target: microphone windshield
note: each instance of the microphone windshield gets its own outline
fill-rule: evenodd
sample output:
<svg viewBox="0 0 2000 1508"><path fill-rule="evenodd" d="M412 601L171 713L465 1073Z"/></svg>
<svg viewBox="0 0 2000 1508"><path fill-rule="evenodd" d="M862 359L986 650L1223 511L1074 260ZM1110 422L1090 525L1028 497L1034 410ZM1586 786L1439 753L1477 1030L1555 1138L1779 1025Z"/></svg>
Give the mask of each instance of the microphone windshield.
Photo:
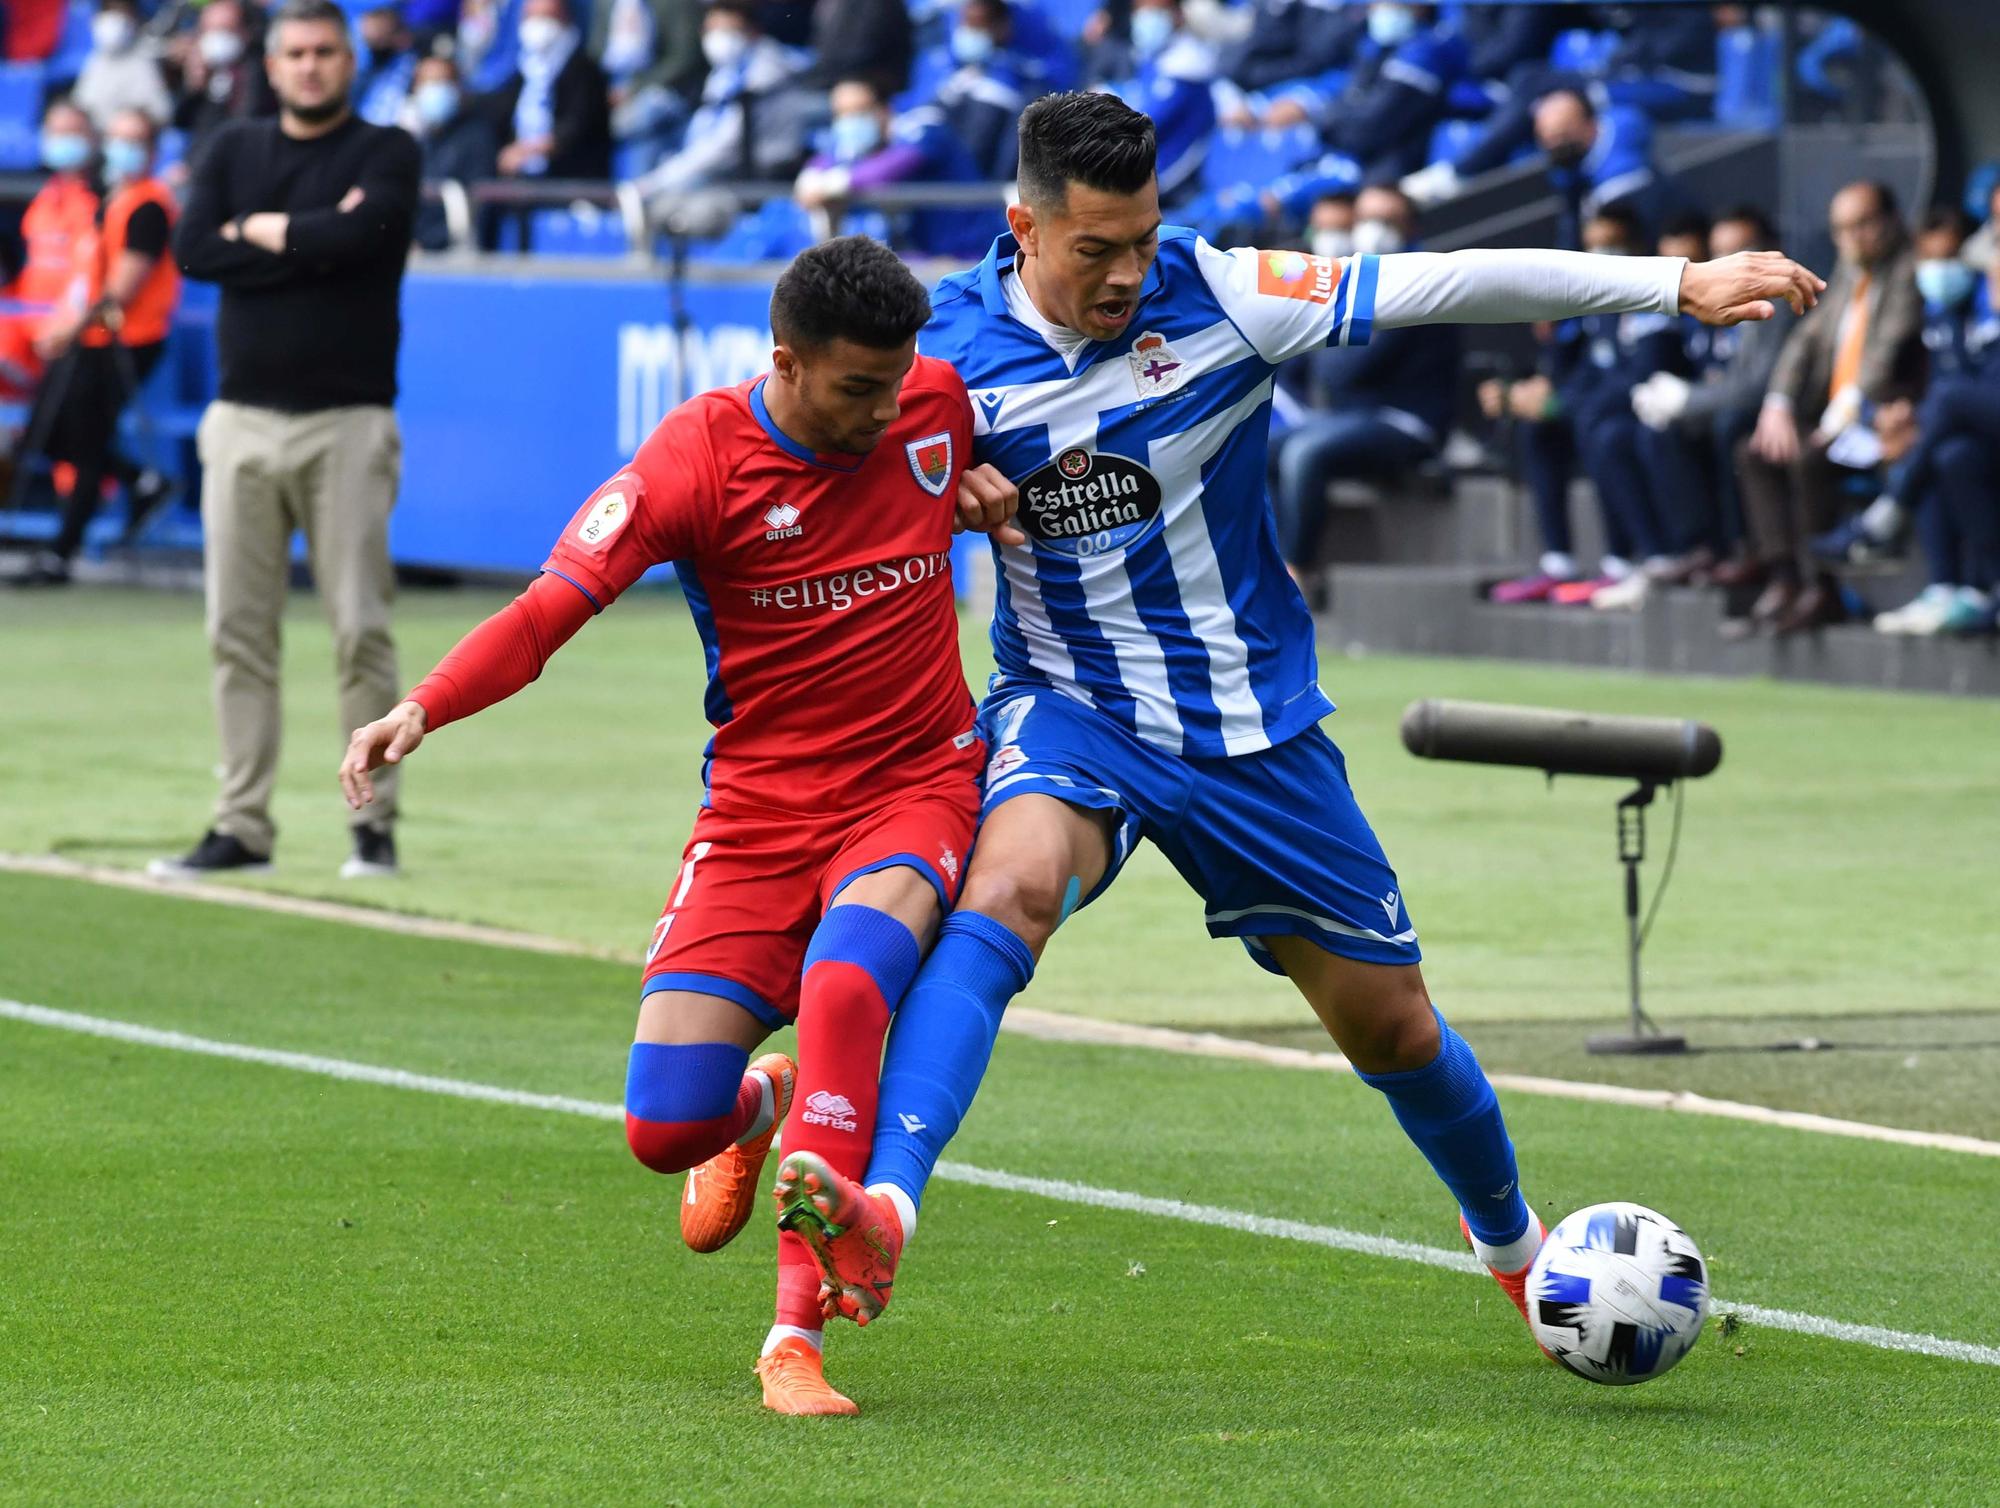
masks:
<svg viewBox="0 0 2000 1508"><path fill-rule="evenodd" d="M1428 699L1411 704L1403 718L1400 731L1406 748L1418 757L1535 768L1551 774L1602 776L1665 783L1708 775L1719 766L1723 747L1714 728L1691 720L1625 716L1447 700Z"/></svg>

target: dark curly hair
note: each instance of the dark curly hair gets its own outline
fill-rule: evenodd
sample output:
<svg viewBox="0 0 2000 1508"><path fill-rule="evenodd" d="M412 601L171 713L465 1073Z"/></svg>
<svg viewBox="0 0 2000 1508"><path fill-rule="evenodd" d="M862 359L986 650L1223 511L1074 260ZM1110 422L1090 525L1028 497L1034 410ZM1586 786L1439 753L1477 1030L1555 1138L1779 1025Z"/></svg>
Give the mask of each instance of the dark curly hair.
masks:
<svg viewBox="0 0 2000 1508"><path fill-rule="evenodd" d="M1035 206L1063 205L1071 182L1107 193L1134 194L1153 182L1156 166L1156 138L1152 120L1109 93L1069 92L1044 96L1025 109L1019 123L1019 189L1023 202Z"/></svg>
<svg viewBox="0 0 2000 1508"><path fill-rule="evenodd" d="M931 308L926 289L892 250L867 236L853 235L831 239L801 252L775 285L770 308L771 330L778 341L795 349L819 349L840 338L877 350L893 350L910 340L930 318Z"/></svg>

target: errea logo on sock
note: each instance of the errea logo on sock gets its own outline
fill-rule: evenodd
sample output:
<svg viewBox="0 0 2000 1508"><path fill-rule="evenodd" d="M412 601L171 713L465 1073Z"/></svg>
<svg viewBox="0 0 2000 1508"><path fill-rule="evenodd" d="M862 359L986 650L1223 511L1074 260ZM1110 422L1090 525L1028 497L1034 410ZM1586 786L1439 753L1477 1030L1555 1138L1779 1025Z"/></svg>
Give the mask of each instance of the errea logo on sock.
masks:
<svg viewBox="0 0 2000 1508"><path fill-rule="evenodd" d="M838 1130L852 1132L858 1128L853 1105L846 1097L823 1090L817 1090L805 1099L805 1109L802 1113L803 1121L808 1124L822 1125Z"/></svg>

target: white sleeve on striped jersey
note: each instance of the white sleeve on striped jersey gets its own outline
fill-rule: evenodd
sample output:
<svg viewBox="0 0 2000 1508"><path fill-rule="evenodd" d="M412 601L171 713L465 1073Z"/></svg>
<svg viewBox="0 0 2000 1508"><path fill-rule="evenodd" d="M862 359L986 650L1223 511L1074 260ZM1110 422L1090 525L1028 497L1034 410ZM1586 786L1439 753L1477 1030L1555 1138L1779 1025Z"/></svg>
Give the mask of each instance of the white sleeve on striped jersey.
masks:
<svg viewBox="0 0 2000 1508"><path fill-rule="evenodd" d="M1361 302L1372 292L1375 256L1351 257L1343 262L1288 250L1218 249L1196 240L1197 263L1208 286L1226 314L1265 361L1275 364L1327 343L1365 344L1370 326Z"/></svg>
<svg viewBox="0 0 2000 1508"><path fill-rule="evenodd" d="M1381 255L1367 316L1382 329L1433 323L1504 323L1554 320L1594 314L1653 313L1672 316L1680 312L1680 285L1686 259L1666 257L1625 257L1547 250L1466 250L1444 254L1414 252Z"/></svg>

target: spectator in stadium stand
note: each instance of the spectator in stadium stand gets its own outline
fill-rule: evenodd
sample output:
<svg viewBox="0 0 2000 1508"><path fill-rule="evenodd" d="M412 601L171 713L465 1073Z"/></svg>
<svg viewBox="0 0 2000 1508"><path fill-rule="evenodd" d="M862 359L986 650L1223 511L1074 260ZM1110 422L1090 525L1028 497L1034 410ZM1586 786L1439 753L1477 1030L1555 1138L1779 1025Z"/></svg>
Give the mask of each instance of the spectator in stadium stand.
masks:
<svg viewBox="0 0 2000 1508"><path fill-rule="evenodd" d="M523 0L518 35L517 73L493 96L492 107L503 141L498 160L499 171L505 177L593 180L610 178L611 144L608 83L601 68L582 46L565 0Z"/></svg>
<svg viewBox="0 0 2000 1508"><path fill-rule="evenodd" d="M517 32L522 0L462 0L456 32L456 55L464 78L475 94L496 91L514 75L517 59Z"/></svg>
<svg viewBox="0 0 2000 1508"><path fill-rule="evenodd" d="M99 197L88 176L98 146L90 118L70 100L59 98L45 109L40 134L40 153L49 174L30 202L21 220L22 261L4 296L15 307L0 313L0 396L18 399L33 394L42 380L48 357L68 344L55 338L83 309L76 296L83 279L84 259L93 238Z"/></svg>
<svg viewBox="0 0 2000 1508"><path fill-rule="evenodd" d="M1040 60L1014 46L1014 14L1006 0L963 0L945 43L920 56L910 93L918 106L936 109L950 133L962 143L983 178L1012 179L1017 164L1017 122L1025 105L1049 90L1047 72Z"/></svg>
<svg viewBox="0 0 2000 1508"><path fill-rule="evenodd" d="M168 122L174 110L153 41L140 35L140 16L135 0L104 0L90 25L92 45L70 96L88 115L101 133L115 114L127 109L141 109L160 126Z"/></svg>
<svg viewBox="0 0 2000 1508"><path fill-rule="evenodd" d="M422 176L430 182L454 180L467 185L492 178L497 171L498 139L491 117L468 98L455 61L450 56L438 54L424 58L417 67L412 94L413 130L422 148ZM415 242L429 251L443 251L450 245L450 234L443 205L433 199L420 204L415 224Z"/></svg>
<svg viewBox="0 0 2000 1508"><path fill-rule="evenodd" d="M185 161L197 161L214 132L228 120L272 115L278 107L265 73L260 25L253 29L253 21L261 21L261 13L236 0L207 0L200 10L192 36L180 55L182 89L171 123L187 136Z"/></svg>
<svg viewBox="0 0 2000 1508"><path fill-rule="evenodd" d="M1490 379L1479 386L1479 403L1488 417L1513 421L1522 466L1535 507L1543 548L1536 572L1494 585L1489 597L1500 603L1548 602L1585 606L1597 593L1629 576L1639 552L1651 545L1645 499L1600 488L1597 499L1607 547L1595 572L1584 573L1574 553L1568 507L1570 481L1579 457L1590 458L1589 440L1597 422L1628 401L1633 383L1625 377L1678 342L1677 332L1643 323L1625 327L1623 316L1593 316L1561 323L1538 334L1540 353L1537 373L1519 381ZM1645 247L1644 234L1635 217L1623 207L1609 205L1584 224L1582 250L1608 255L1631 255Z"/></svg>
<svg viewBox="0 0 2000 1508"><path fill-rule="evenodd" d="M1599 113L1586 94L1564 88L1544 97L1534 108L1535 141L1547 157L1550 184L1562 203L1556 244L1566 247L1576 246L1583 222L1603 209L1617 204L1630 210L1648 230L1663 223L1679 204L1678 190L1652 163L1652 125L1641 112L1621 107Z"/></svg>
<svg viewBox="0 0 2000 1508"><path fill-rule="evenodd" d="M1694 465L1662 465L1660 438L1638 417L1636 394L1663 374L1684 384L1691 382L1709 356L1709 327L1691 318L1644 315L1619 320L1615 339L1625 356L1606 386L1607 401L1580 436L1587 471L1595 488L1627 499L1627 528L1636 541L1635 569L1594 593L1589 604L1598 610L1634 610L1642 604L1654 585L1677 578L1692 546L1688 534L1706 484ZM1655 254L1698 262L1707 260L1711 227L1705 216L1689 211L1670 221L1657 238Z"/></svg>
<svg viewBox="0 0 2000 1508"><path fill-rule="evenodd" d="M1595 111L1633 110L1649 123L1693 119L1712 113L1716 89L1717 21L1710 7L1694 5L1650 5L1617 12L1618 26L1601 34L1582 71L1534 64L1519 69L1508 87L1506 101L1488 118L1477 141L1451 159L1427 166L1403 184L1421 206L1455 196L1462 180L1506 165L1540 136L1535 117L1540 100L1563 89L1583 96ZM1565 30L1577 7L1555 6Z"/></svg>
<svg viewBox="0 0 2000 1508"><path fill-rule="evenodd" d="M1925 305L1924 341L1930 355L1930 383L1920 402L1893 400L1878 407L1874 425L1882 438L1889 479L1885 500L1900 515L1914 518L1930 582L1916 600L1875 618L1873 626L1885 633L1920 635L1987 632L1994 627L1996 592L2000 592L2000 297L1995 296L2000 264L1976 272L1961 259L1971 227L1959 210L1935 211L1918 236L1916 274Z"/></svg>
<svg viewBox="0 0 2000 1508"><path fill-rule="evenodd" d="M1310 207L1307 226L1308 248L1314 256L1337 260L1347 257L1356 250L1357 199L1354 194L1343 191L1322 194ZM1408 203L1407 196L1402 196L1404 203Z"/></svg>
<svg viewBox="0 0 2000 1508"><path fill-rule="evenodd" d="M1253 0L1247 35L1222 49L1217 87L1222 123L1242 130L1254 127L1288 84L1311 84L1352 65L1356 49L1366 33L1367 9L1329 0Z"/></svg>
<svg viewBox="0 0 2000 1508"><path fill-rule="evenodd" d="M810 213L845 201L853 195L899 183L965 183L979 180L977 168L934 109L924 108L894 116L871 80L855 79L838 82L830 96L832 115L828 149L815 155L797 177L794 199ZM980 216L968 205L886 213L887 239L899 248L931 255L971 256L989 244L1002 228L998 215Z"/></svg>
<svg viewBox="0 0 2000 1508"><path fill-rule="evenodd" d="M360 16L358 27L360 47L354 97L357 115L375 125L395 125L401 122L411 89L418 59L411 30L405 20L402 5L393 1L371 4Z"/></svg>
<svg viewBox="0 0 2000 1508"><path fill-rule="evenodd" d="M843 78L866 78L888 99L900 94L909 86L916 47L914 30L905 0L815 0L810 42L815 62L810 78L826 89Z"/></svg>
<svg viewBox="0 0 2000 1508"><path fill-rule="evenodd" d="M1134 72L1107 85L1110 92L1153 119L1156 131L1159 193L1163 206L1178 203L1195 190L1216 122L1216 108L1211 87L1217 72L1214 48L1187 29L1179 0L1134 0L1130 17L1130 55Z"/></svg>
<svg viewBox="0 0 2000 1508"><path fill-rule="evenodd" d="M1438 453L1451 426L1461 348L1460 330L1453 325L1431 325L1376 330L1364 346L1324 346L1301 363L1314 410L1285 435L1276 451L1275 505L1281 549L1294 579L1315 607L1323 605L1322 542L1330 484L1339 479L1377 479L1390 483ZM1354 203L1353 251L1362 254L1387 254L1416 248L1415 208L1396 187L1383 185L1364 188Z"/></svg>
<svg viewBox="0 0 2000 1508"><path fill-rule="evenodd" d="M289 538L303 529L316 582L333 630L343 729L372 722L401 697L389 620L394 583L386 530L400 474L400 439L395 413L400 290L418 197L421 153L407 132L360 121L351 106L355 61L346 20L333 0L285 0L272 20L266 51L282 111L276 119L234 121L220 130L195 170L174 245L184 274L222 286L216 325L220 390L200 429L207 618L222 755L221 791L210 829L187 855L150 866L169 878L248 870L268 864L275 835L270 813L279 745L280 622L290 571ZM394 781L389 800L354 829L345 876L394 873Z"/></svg>
<svg viewBox="0 0 2000 1508"><path fill-rule="evenodd" d="M704 16L703 49L709 68L701 103L689 123L681 148L636 182L653 216L678 228L680 219L698 211L689 197L731 180L752 181L791 177L806 156L808 104L823 99L804 85L805 56L763 35L750 0L713 0ZM734 215L734 201L698 213L715 221L698 232L717 235Z"/></svg>
<svg viewBox="0 0 2000 1508"><path fill-rule="evenodd" d="M1988 193L1986 203L1987 218L1967 241L1961 252L1961 259L1978 274L1985 275L2000 255L2000 180L1996 180Z"/></svg>
<svg viewBox="0 0 2000 1508"><path fill-rule="evenodd" d="M402 9L404 22L411 29L418 54L426 55L435 50L440 40L454 37L460 18L462 0L403 0Z"/></svg>
<svg viewBox="0 0 2000 1508"><path fill-rule="evenodd" d="M1872 446L1849 435L1866 429L1866 409L1907 389L1914 360L1920 362L1923 309L1914 276L1914 261L1892 191L1884 184L1862 181L1846 185L1831 200L1830 224L1839 262L1817 306L1794 328L1780 355L1753 434L1738 450L1737 463L1751 550L1749 558L1719 566L1714 578L1726 585L1764 585L1751 611L1749 626L1788 635L1841 619L1839 589L1807 553L1811 537L1833 525L1842 492L1844 450L1859 464L1873 465Z"/></svg>
<svg viewBox="0 0 2000 1508"><path fill-rule="evenodd" d="M1781 306L1770 320L1723 329L1701 328L1707 338L1693 347L1697 370L1692 380L1663 369L1633 390L1633 408L1646 428L1639 441L1647 465L1665 478L1686 509L1676 521L1680 555L1660 580L1667 584L1703 583L1719 563L1732 557L1742 538L1742 525L1734 465L1736 445L1750 433L1779 355L1797 316ZM1768 219L1754 206L1741 206L1725 212L1711 227L1707 256L1714 260L1743 251L1775 249L1777 240Z"/></svg>
<svg viewBox="0 0 2000 1508"><path fill-rule="evenodd" d="M180 291L179 274L169 253L175 202L167 186L152 175L157 129L144 111L130 110L113 117L102 144L103 195L80 267L86 284L79 306L45 334L42 350L47 359L71 364L62 382L45 381L38 399L50 412L36 415L29 428L47 434L46 454L56 461L64 514L52 545L36 554L25 580L36 585L62 585L70 580L71 563L100 504L106 477L117 476L129 489L128 539L171 490L157 472L143 471L117 453L119 415L160 359Z"/></svg>
<svg viewBox="0 0 2000 1508"><path fill-rule="evenodd" d="M598 61L610 83L611 133L632 161L626 172L644 172L667 153L696 104L708 68L701 51L701 10L698 0L600 0L593 8L587 51Z"/></svg>

